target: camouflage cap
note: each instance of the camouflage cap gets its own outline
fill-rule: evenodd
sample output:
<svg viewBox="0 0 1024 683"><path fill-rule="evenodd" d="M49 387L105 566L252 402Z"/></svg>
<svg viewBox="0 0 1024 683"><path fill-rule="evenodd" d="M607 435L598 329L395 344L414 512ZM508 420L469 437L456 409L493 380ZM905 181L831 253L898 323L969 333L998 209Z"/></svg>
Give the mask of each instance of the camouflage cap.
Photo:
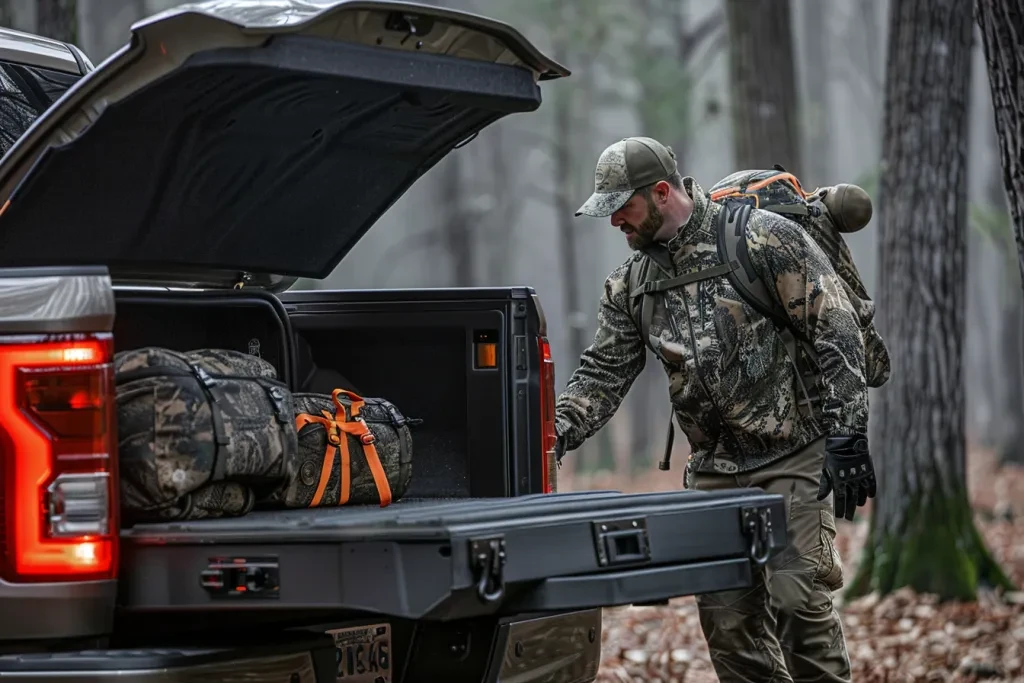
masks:
<svg viewBox="0 0 1024 683"><path fill-rule="evenodd" d="M678 170L674 154L670 148L649 137L629 137L612 144L603 151L598 160L595 173L595 191L574 215L579 216L584 214L595 217L609 216L624 205L637 189L668 178Z"/></svg>

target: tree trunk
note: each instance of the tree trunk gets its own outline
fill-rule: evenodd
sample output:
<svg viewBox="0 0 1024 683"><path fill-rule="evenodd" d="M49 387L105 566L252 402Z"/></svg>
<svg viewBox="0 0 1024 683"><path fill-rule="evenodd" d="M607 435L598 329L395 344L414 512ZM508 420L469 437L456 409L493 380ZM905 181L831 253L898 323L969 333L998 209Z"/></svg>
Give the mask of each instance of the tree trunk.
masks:
<svg viewBox="0 0 1024 683"><path fill-rule="evenodd" d="M440 205L443 215L440 226L446 253L450 256L451 276L449 280L453 287L471 287L474 283L474 273L472 232L468 218L463 195L462 160L457 149L441 162L439 183L441 184Z"/></svg>
<svg viewBox="0 0 1024 683"><path fill-rule="evenodd" d="M637 114L643 132L672 147L682 174L687 174L688 145L697 132L692 124L693 73L699 73L698 57L714 54L721 45L720 37L725 23L723 14L719 11L706 14L700 21L691 21L689 17L690 0L642 0L635 5L640 12L639 31L632 44L633 72L638 85ZM656 357L648 350L646 367L634 383L623 406L629 408L631 432L628 469L616 468L623 474L650 470L663 454L666 443L666 427L671 414L664 371ZM657 23L667 27L671 39L657 43L650 39L649 28Z"/></svg>
<svg viewBox="0 0 1024 683"><path fill-rule="evenodd" d="M485 250L487 254L487 286L512 284L514 269L514 233L522 203L519 193L509 191L513 186L512 169L518 165L509 158L517 153L517 161L523 157L506 144L504 127L495 126L491 130L486 143L486 154L481 154L480 161L489 165L490 186L485 193L489 205L478 212L481 227L485 227Z"/></svg>
<svg viewBox="0 0 1024 683"><path fill-rule="evenodd" d="M1001 295L996 301L1000 311L996 324L982 329L999 331L995 352L990 354L999 379L988 386L996 388L996 439L1000 462L1024 465L1024 294L1021 289L1017 263L1019 259L1008 257L999 261L1000 278L996 283ZM1005 216L1008 209L1007 196L1002 180L1002 167L994 168L986 184L987 207L996 215ZM1005 230L998 233L995 245L1001 256L1012 252L1013 226L1008 224ZM998 139L991 143L998 147Z"/></svg>
<svg viewBox="0 0 1024 683"><path fill-rule="evenodd" d="M849 589L852 596L876 590L884 595L904 586L946 598L973 600L980 585L1009 587L1008 580L992 558L974 524L966 490L964 377L962 371L967 213L966 154L972 20L970 5L959 0L905 0L891 4L879 217L881 224L879 326L892 355L893 373L874 406L870 439L879 481L868 541L858 574Z"/></svg>
<svg viewBox="0 0 1024 683"><path fill-rule="evenodd" d="M43 36L77 45L77 0L37 0L37 33Z"/></svg>
<svg viewBox="0 0 1024 683"><path fill-rule="evenodd" d="M561 276L563 285L564 305L567 319L570 324L569 351L573 357L578 357L587 346L584 329L580 322L582 316L580 296L577 237L578 227L574 222L574 215L578 204L570 193L572 185L569 181L577 171L573 163L571 133L573 122L570 92L561 92L555 99L554 154L556 186L555 206L558 219Z"/></svg>
<svg viewBox="0 0 1024 683"><path fill-rule="evenodd" d="M999 416L1000 431L998 440L1000 461L1005 464L1024 465L1024 299L1019 294L1005 305L1005 315L1001 325L1001 357L1005 361L1001 366L1008 379L1002 383L1005 391Z"/></svg>
<svg viewBox="0 0 1024 683"><path fill-rule="evenodd" d="M725 7L729 31L732 122L737 169L769 168L779 164L800 176L800 148L798 136L798 105L789 0L725 0Z"/></svg>
<svg viewBox="0 0 1024 683"><path fill-rule="evenodd" d="M808 0L803 5L801 13L803 32L806 42L806 54L803 64L803 70L805 74L802 107L805 135L803 147L804 157L800 177L806 189L832 184L832 159L833 151L831 137L828 132L830 117L829 94L829 58L832 48L828 39L828 26L826 22L827 0Z"/></svg>
<svg viewBox="0 0 1024 683"><path fill-rule="evenodd" d="M1009 204L1018 253L1019 267L1024 285L1024 153L1024 40L1024 8L1019 0L976 0L976 18L981 31L992 97L996 131L999 141L1003 180Z"/></svg>
<svg viewBox="0 0 1024 683"><path fill-rule="evenodd" d="M9 28L14 28L14 13L10 5L9 0L0 0L0 27Z"/></svg>
<svg viewBox="0 0 1024 683"><path fill-rule="evenodd" d="M573 193L577 183L573 182L579 170L575 165L573 143L574 113L573 100L575 88L567 87L554 94L552 105L553 111L552 147L554 208L556 213L564 313L569 329L567 355L573 361L568 373L578 365L580 356L587 345L584 324L585 317L581 309L578 234L579 227L574 216L576 209L581 202ZM561 63L569 63L567 58L573 47L567 34L576 14L574 3L566 2L559 9L560 26L554 28L552 58ZM600 441L608 437L605 429L591 443L583 444L572 458L575 473L586 472L597 458L590 455L601 452Z"/></svg>

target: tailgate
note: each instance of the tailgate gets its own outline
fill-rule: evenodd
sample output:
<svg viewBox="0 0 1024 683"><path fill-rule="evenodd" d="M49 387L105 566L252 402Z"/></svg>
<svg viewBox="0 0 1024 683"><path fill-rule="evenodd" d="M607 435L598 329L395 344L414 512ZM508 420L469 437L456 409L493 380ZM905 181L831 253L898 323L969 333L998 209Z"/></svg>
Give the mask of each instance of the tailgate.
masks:
<svg viewBox="0 0 1024 683"><path fill-rule="evenodd" d="M343 508L254 513L242 518L139 526L122 533L122 605L128 612L229 610L295 612L357 612L415 619L453 619L473 616L625 605L750 586L754 564L783 549L787 535L783 497L753 489L716 492L689 491L625 495L615 492L585 492L492 499L403 501L386 508Z"/></svg>

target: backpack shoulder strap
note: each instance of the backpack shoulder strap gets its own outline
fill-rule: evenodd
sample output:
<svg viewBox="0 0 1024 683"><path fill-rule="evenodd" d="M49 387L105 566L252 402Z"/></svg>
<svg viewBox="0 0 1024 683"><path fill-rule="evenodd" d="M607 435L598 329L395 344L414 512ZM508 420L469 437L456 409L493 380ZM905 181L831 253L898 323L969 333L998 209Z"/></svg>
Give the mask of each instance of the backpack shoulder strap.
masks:
<svg viewBox="0 0 1024 683"><path fill-rule="evenodd" d="M724 263L733 266L726 272L730 283L740 296L761 314L772 321L793 365L803 398L798 403L809 406L818 400L814 368L806 367L800 362L797 352L798 345L803 350L813 365L817 367L817 355L812 345L797 332L778 299L768 288L754 266L750 258L746 236L746 228L752 208L749 204L725 202L720 210L717 223L717 246L720 258Z"/></svg>
<svg viewBox="0 0 1024 683"><path fill-rule="evenodd" d="M731 284L738 294L760 313L774 322L777 328L790 327L788 318L782 310L775 296L770 292L751 261L746 236L746 228L752 208L749 204L727 202L722 205L717 222L717 248L722 263L732 266L728 271L727 276Z"/></svg>
<svg viewBox="0 0 1024 683"><path fill-rule="evenodd" d="M651 262L651 257L645 254L630 264L627 282L630 311L639 333L645 345L653 349L650 340L650 330L653 314L653 307L647 296L642 295L642 283L647 279Z"/></svg>

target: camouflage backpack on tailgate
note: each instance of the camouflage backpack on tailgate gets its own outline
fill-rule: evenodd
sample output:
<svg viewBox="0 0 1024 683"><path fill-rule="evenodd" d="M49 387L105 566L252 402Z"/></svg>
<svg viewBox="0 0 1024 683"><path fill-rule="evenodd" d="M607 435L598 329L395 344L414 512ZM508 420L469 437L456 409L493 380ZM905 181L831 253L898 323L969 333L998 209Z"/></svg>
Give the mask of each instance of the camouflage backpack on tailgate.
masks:
<svg viewBox="0 0 1024 683"><path fill-rule="evenodd" d="M298 434L299 452L298 476L287 491L288 506L295 507L378 504L383 508L403 496L409 487L412 463L412 440L409 425L415 422L403 416L393 404L383 399L361 397L350 391L335 389L331 394L295 393L295 426Z"/></svg>
<svg viewBox="0 0 1024 683"><path fill-rule="evenodd" d="M117 394L121 496L126 519L133 522L245 515L260 500L278 500L293 479L298 450L292 393L277 379L274 367L260 358L230 350L201 350L181 353L158 346L116 353L114 360Z"/></svg>

